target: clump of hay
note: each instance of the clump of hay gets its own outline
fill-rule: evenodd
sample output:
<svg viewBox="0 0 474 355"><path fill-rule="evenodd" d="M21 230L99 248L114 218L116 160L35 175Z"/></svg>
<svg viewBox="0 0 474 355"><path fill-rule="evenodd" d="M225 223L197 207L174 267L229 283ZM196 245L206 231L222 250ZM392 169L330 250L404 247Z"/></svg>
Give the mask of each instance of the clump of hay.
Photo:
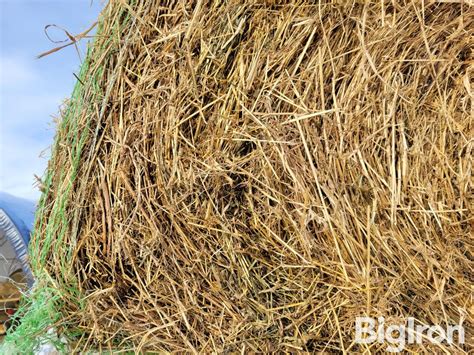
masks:
<svg viewBox="0 0 474 355"><path fill-rule="evenodd" d="M422 324L463 324L467 332L465 345L409 345L414 351L466 351L472 344L473 309L470 303L473 277L472 213L473 45L474 14L472 6L463 1L328 1L217 1L161 2L150 1L112 1L104 10L98 34L59 129L34 238L34 264L42 282L58 290L56 330L70 336L70 344L78 349L121 349L206 352L263 351L383 351L385 344L357 345L354 341L355 316L385 316L387 325L413 317Z"/></svg>

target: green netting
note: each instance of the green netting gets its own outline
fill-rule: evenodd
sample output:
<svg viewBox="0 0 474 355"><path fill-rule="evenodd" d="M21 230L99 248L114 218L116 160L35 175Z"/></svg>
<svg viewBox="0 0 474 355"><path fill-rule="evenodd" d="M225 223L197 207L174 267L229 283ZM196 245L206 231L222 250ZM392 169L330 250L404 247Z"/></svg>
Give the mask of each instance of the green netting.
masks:
<svg viewBox="0 0 474 355"><path fill-rule="evenodd" d="M101 82L104 70L100 65L92 70L90 64L93 59L102 57L114 38L113 33L103 33L103 25L106 15L105 9L99 20L96 34L97 38L107 36L104 41L95 41L89 47L84 61L81 66L79 75L61 122L58 126L51 159L44 181L45 189L39 201L32 241L29 248L31 266L36 279L35 285L25 296L13 320L13 326L9 328L5 341L0 347L0 352L7 354L31 354L43 344L54 345L59 352L67 352L64 339L81 336L79 331L67 327L61 313L62 299L66 295L76 301L78 309L83 309L83 303L71 265L71 258L75 247L71 244L64 254L64 236L70 229L71 218L65 213L86 142L91 133L90 125L91 119L95 113L91 103L99 102L104 99ZM61 185L54 187L60 191L55 192L56 199L46 222L43 217L45 206L52 185L53 175L60 176ZM71 150L70 166L59 165L54 164L55 152L62 145L67 145ZM52 254L59 258L61 267L56 274L57 278L53 280L44 270ZM87 119L85 127L79 127L78 120L79 115L86 115ZM117 31L128 22L129 16L127 12L122 23L115 26L113 32ZM58 338L56 328L69 329ZM42 231L42 235L35 234Z"/></svg>

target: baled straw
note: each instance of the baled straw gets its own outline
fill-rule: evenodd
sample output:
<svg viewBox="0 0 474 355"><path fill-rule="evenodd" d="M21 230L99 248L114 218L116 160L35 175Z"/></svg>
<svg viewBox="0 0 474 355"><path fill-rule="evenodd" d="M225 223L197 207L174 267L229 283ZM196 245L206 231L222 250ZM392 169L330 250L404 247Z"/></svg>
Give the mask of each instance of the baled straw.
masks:
<svg viewBox="0 0 474 355"><path fill-rule="evenodd" d="M277 351L376 352L385 350L386 344L359 345L354 342L355 316L385 316L387 325L405 322L408 316L423 324L463 324L467 332L465 345L430 344L406 345L412 351L466 352L473 344L472 145L473 89L472 80L474 11L467 1L442 1L194 1L111 1L101 15L101 26L74 95L59 127L34 240L34 265L44 284L57 290L55 328L68 337L74 349L105 349L207 352L262 352Z"/></svg>

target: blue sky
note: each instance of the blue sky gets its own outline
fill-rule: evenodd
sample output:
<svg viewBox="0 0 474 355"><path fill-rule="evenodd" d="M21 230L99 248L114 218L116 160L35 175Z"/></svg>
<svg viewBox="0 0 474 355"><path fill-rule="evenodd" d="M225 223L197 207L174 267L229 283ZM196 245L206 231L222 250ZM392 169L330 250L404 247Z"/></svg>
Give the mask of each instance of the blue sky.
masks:
<svg viewBox="0 0 474 355"><path fill-rule="evenodd" d="M74 46L70 46L60 51L40 59L36 59L37 55L60 45L51 42L44 33L44 27L49 24L55 24L64 28L73 35L83 32L96 20L103 3L98 0L23 0L0 0L0 179L0 190L18 196L36 201L41 193L34 186L34 174L43 177L55 131L54 117L58 115L58 108L71 93L76 80L73 73L79 73L80 59ZM55 40L65 39L65 34L58 30L50 29L49 34ZM80 45L83 56L86 43Z"/></svg>

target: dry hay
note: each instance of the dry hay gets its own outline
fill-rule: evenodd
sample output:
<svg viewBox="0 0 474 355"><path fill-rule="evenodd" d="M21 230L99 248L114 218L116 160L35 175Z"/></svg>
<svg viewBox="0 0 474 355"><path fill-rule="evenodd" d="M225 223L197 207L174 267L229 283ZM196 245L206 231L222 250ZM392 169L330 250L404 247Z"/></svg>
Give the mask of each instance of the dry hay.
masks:
<svg viewBox="0 0 474 355"><path fill-rule="evenodd" d="M465 352L472 346L473 219L472 154L474 8L466 2L458 1L311 1L148 1L113 1L104 9L99 33L64 122L59 127L56 146L49 167L50 174L35 237L37 267L48 274L48 284L60 290L61 317L56 325L59 333L70 334L77 349L120 349L211 352L256 351L382 351L386 344L354 345L354 323L356 315L385 316L387 324L405 321L410 315L422 324L463 324L466 330L466 345L412 345L410 350Z"/></svg>

